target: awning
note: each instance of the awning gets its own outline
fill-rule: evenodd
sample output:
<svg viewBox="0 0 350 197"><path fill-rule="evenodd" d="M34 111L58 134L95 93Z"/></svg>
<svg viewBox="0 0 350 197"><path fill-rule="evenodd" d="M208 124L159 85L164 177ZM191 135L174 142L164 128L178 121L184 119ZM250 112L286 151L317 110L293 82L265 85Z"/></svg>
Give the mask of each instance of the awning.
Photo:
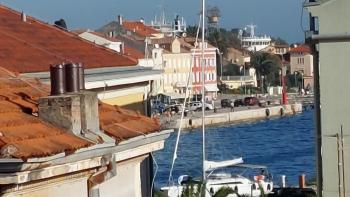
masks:
<svg viewBox="0 0 350 197"><path fill-rule="evenodd" d="M205 91L210 92L216 92L220 90L218 89L216 84L214 85L205 85Z"/></svg>

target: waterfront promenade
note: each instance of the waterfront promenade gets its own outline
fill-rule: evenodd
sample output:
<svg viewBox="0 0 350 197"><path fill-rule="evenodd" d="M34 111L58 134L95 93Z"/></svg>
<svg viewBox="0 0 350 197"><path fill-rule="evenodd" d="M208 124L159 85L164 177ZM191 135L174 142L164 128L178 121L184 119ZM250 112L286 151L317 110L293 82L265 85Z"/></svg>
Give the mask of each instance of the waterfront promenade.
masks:
<svg viewBox="0 0 350 197"><path fill-rule="evenodd" d="M208 125L225 124L235 122L239 122L255 120L278 116L291 115L302 112L302 108L303 108L301 103L293 103L295 104L279 105L275 105L264 107L253 106L249 107L235 107L233 112L230 108L223 108L217 109L215 113L214 110L206 111L205 124ZM201 126L202 124L201 112L197 112L191 111L182 121L182 128L187 129L196 128ZM162 126L168 129L175 128L179 128L181 120L181 115L177 114L171 117L170 119L164 116L161 117Z"/></svg>

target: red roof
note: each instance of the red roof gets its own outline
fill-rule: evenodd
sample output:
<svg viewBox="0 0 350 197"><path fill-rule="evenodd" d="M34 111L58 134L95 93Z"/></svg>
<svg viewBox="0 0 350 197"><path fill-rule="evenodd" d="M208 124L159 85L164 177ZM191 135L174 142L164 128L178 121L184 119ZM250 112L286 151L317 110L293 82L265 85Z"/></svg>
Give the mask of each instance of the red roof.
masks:
<svg viewBox="0 0 350 197"><path fill-rule="evenodd" d="M151 27L148 26L141 22L137 21L136 22L132 21L124 21L123 23L123 27L128 30L133 31L139 35L145 37L149 37L153 34L159 33L160 32L156 30Z"/></svg>
<svg viewBox="0 0 350 197"><path fill-rule="evenodd" d="M68 133L68 132L47 123L37 117L32 115L33 112L37 112L37 101L39 97L47 95L47 88L38 81L31 79L22 79L17 77L0 67L0 152L0 158L19 158L24 159L34 157L41 157L48 156L64 152L72 152L80 148L92 145L91 143Z"/></svg>
<svg viewBox="0 0 350 197"><path fill-rule="evenodd" d="M309 46L307 45L300 45L294 48L291 48L289 52L292 53L302 53L300 52L305 53L311 53L311 50Z"/></svg>
<svg viewBox="0 0 350 197"><path fill-rule="evenodd" d="M19 158L24 159L36 157L43 157L65 152L71 153L81 148L93 145L92 143L71 134L67 131L45 122L34 114L38 111L38 97L48 96L49 88L38 80L30 78L20 78L12 73L0 67L0 158ZM160 125L158 120L143 116L138 113L115 106L100 103L99 107L100 123L101 128L107 134L116 139L117 143L126 139L145 134L156 132L160 130Z"/></svg>
<svg viewBox="0 0 350 197"><path fill-rule="evenodd" d="M0 65L12 71L23 73L31 72L48 71L50 64L57 64L66 61L79 62L84 63L86 68L110 67L127 66L137 65L137 60L114 52L113 51L86 41L74 34L51 25L42 22L34 18L27 16L27 22L22 22L20 13L3 6L0 6Z"/></svg>
<svg viewBox="0 0 350 197"><path fill-rule="evenodd" d="M137 59L141 59L145 58L144 52L143 54L140 50L139 52L138 50L128 46L124 46L124 51L125 55L127 55Z"/></svg>

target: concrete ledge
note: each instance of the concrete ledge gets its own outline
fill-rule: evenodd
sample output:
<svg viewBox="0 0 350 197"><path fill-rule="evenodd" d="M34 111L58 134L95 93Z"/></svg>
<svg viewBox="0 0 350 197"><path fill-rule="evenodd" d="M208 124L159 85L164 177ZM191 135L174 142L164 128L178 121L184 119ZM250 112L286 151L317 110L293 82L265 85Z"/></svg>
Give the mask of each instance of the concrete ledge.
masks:
<svg viewBox="0 0 350 197"><path fill-rule="evenodd" d="M205 117L205 124L208 125L222 124L227 123L253 120L262 119L270 117L276 117L280 116L291 115L302 112L302 104L297 103L295 104L291 104L275 106L268 107L255 109L251 109L239 111L223 113L219 113L211 115ZM187 128L196 128L202 125L202 118L184 118L182 124L182 128L186 129ZM175 128L179 128L180 124L180 119L176 120Z"/></svg>

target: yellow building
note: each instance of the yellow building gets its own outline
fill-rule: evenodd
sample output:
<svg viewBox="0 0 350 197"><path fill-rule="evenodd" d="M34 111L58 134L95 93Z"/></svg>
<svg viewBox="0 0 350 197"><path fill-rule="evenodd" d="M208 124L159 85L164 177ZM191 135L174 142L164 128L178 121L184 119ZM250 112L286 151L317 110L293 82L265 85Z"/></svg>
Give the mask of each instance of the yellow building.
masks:
<svg viewBox="0 0 350 197"><path fill-rule="evenodd" d="M177 38L165 38L161 39L156 39L151 41L154 45L164 49L163 54L163 68L164 72L162 76L163 80L163 89L164 93L174 93L184 95L186 89L186 85L191 73L192 73L191 69L192 57L190 50L186 48L181 40Z"/></svg>

